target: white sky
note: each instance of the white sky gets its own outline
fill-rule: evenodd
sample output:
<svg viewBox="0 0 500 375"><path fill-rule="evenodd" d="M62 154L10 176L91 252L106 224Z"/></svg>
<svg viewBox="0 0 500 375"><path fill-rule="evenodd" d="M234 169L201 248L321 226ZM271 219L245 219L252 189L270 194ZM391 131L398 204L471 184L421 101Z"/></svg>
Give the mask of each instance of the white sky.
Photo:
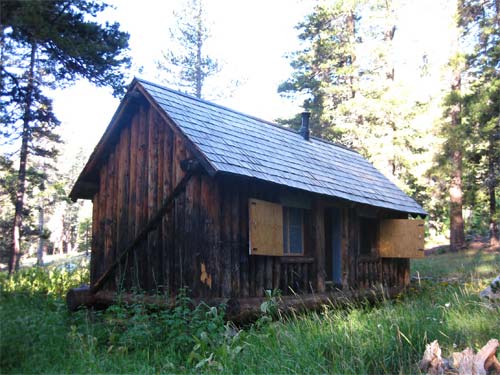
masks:
<svg viewBox="0 0 500 375"><path fill-rule="evenodd" d="M315 6L313 1L287 0L255 0L251 1L209 0L207 4L207 16L214 21L211 27L212 38L208 43L209 52L222 61L225 75L243 81L230 98L215 100L219 103L249 114L271 120L281 116L288 116L300 110L299 105L280 97L277 93L277 86L289 77L291 72L288 61L284 57L285 53L298 49L297 31L293 28ZM135 75L153 81L157 80L156 62L168 45L169 28L173 23L172 11L180 1L142 0L113 0L116 9L107 11L106 18L118 21L121 25L121 29L130 33L130 43L133 66L130 77ZM82 81L69 88L57 91L53 94L55 111L62 124L62 134L70 143L72 149L91 150L101 136L118 105L118 100L111 97L109 89L97 88L86 82ZM139 66L143 68L142 74L137 73Z"/></svg>
<svg viewBox="0 0 500 375"><path fill-rule="evenodd" d="M223 78L243 80L243 84L238 87L231 98L215 100L221 104L268 120L290 116L300 111L300 104L281 97L277 92L278 85L289 77L292 71L285 57L286 53L297 50L300 46L294 26L311 12L317 2L312 0L208 0L206 5L207 15L212 22L211 29L212 37L207 46L208 52L223 62ZM445 63L449 55L447 25L443 24L453 6L453 1L415 0L402 0L406 3L399 15L401 20L394 43L399 53L396 58L400 65L398 72L409 80L408 84L416 90L428 91L433 82L418 82L415 77L416 62L420 62L422 51L426 52L440 63ZM179 0L111 0L116 9L107 11L103 18L121 23L121 29L130 33L130 43L133 66L130 77L136 75L152 81L158 80L155 63L168 47L169 27L174 24L172 12L179 4ZM118 100L112 97L109 89L97 88L88 83L81 81L71 87L53 93L55 113L62 122L61 132L67 141L67 158L81 148L88 155L102 135L118 105ZM440 72L435 72L431 79L435 80ZM137 73L139 66L143 68L142 74Z"/></svg>

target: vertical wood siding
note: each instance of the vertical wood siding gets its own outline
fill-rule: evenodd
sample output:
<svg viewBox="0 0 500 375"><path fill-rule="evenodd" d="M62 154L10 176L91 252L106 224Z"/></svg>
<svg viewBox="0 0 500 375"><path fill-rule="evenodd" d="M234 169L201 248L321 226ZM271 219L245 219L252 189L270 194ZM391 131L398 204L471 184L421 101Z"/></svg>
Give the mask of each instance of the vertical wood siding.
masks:
<svg viewBox="0 0 500 375"><path fill-rule="evenodd" d="M326 290L328 277L325 270L325 253L331 250L325 242L325 209L334 204L342 210L342 238L341 245L343 286L365 287L380 283L392 286L407 282L409 278L409 261L405 259L382 259L362 260L358 254L359 215L354 207L313 197L313 207L304 213L304 256L250 256L249 252L248 199L254 198L278 203L285 188L257 180L226 176L213 178L201 173L191 178L185 191L175 201L172 208L164 217L160 225L131 253L117 271L116 276L105 285L105 289L134 288L141 290L175 293L181 288L188 287L192 296L205 298L222 297L229 298L263 296L266 289L280 289L283 294L321 292ZM180 132L169 125L168 120L147 103L143 103L128 120L123 122L121 130L99 172L99 190L93 198L93 213L91 282L96 280L136 236L183 177L184 173L180 166L180 161L193 157L189 146Z"/></svg>

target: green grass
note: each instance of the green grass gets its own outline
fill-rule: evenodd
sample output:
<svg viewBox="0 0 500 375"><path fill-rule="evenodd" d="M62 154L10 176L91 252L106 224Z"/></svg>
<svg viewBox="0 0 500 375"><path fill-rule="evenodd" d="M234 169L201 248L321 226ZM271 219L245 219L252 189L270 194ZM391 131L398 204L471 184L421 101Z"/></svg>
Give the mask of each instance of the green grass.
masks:
<svg viewBox="0 0 500 375"><path fill-rule="evenodd" d="M423 259L412 260L411 265L411 271L413 275L419 274L425 277L433 277L439 279L445 278L463 280L477 279L479 280L498 275L500 270L500 252L489 252L481 250L466 250L457 254L451 253L429 256Z"/></svg>
<svg viewBox="0 0 500 375"><path fill-rule="evenodd" d="M417 283L405 294L392 301L382 300L377 305L353 304L341 310L326 306L322 311L273 321L268 317L262 318L254 325L241 330L224 323L220 310L201 307L193 311L184 304L172 311L156 311L139 304L130 307L116 306L105 312L80 311L74 314L67 313L62 297L64 291L85 281L88 273L80 271L72 273L54 270L27 269L9 281L4 274L0 274L0 372L5 373L226 373L336 373L349 374L372 373L418 373L417 363L421 358L426 344L437 338L445 356L469 346L478 349L491 338L499 338L500 309L490 307L478 298L478 293L500 270L500 254L477 251L467 251L459 254L434 255L412 263L412 274L436 278Z"/></svg>

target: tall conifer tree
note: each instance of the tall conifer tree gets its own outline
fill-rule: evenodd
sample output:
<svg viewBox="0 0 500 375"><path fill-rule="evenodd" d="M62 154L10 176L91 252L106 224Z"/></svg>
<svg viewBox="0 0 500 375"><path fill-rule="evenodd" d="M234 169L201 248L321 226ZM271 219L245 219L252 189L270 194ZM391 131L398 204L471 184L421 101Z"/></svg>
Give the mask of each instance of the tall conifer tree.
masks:
<svg viewBox="0 0 500 375"><path fill-rule="evenodd" d="M475 187L468 195L473 200L469 203L474 211L481 211L482 202L486 201L490 242L491 246L500 247L500 237L498 207L500 203L498 197L498 185L500 181L500 0L494 0L481 1L475 0L460 0L459 5L459 25L463 28L462 38L474 45L474 50L466 57L467 67L465 73L470 87L463 104L464 120L466 126L468 146L464 157L467 163L472 166L465 175L471 185ZM482 200L478 195L482 191L486 192L481 195L487 198Z"/></svg>
<svg viewBox="0 0 500 375"><path fill-rule="evenodd" d="M176 86L199 98L203 98L203 90L207 77L211 76L219 71L219 64L217 60L206 53L206 43L210 34L206 17L206 11L204 7L204 0L188 0L181 12L175 14L177 22L175 27L170 29L171 36L174 41L178 43L178 50L169 50L163 53L163 60L156 63L159 69L168 73L167 82L171 85Z"/></svg>
<svg viewBox="0 0 500 375"><path fill-rule="evenodd" d="M92 0L51 0L47 1L27 0L6 0L0 2L0 12L2 16L2 23L0 28L2 45L0 73L2 108L2 128L4 135L14 137L19 136L21 140L13 230L12 252L9 264L9 273L18 268L21 251L20 243L26 185L26 174L29 155L37 155L43 157L53 157L56 151L53 142L57 142L58 138L53 131L60 124L52 110L51 100L42 93L44 88L64 87L79 78L85 78L99 86L111 86L117 95L123 90L123 75L121 69L129 65L129 58L123 54L128 46L128 34L120 31L117 23L103 25L95 21L95 17L105 9L108 5Z"/></svg>

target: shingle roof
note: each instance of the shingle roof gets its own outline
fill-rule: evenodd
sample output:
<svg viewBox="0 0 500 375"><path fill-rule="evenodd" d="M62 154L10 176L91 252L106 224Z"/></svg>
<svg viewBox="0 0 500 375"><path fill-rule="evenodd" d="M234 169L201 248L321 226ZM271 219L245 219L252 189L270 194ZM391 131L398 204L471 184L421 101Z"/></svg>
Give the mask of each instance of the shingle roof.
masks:
<svg viewBox="0 0 500 375"><path fill-rule="evenodd" d="M311 192L344 199L350 201L416 214L426 214L422 207L402 191L359 154L343 147L312 137L307 141L300 135L294 131L182 93L140 79L136 79L151 97L165 112L204 155L217 173L229 173L251 177Z"/></svg>

